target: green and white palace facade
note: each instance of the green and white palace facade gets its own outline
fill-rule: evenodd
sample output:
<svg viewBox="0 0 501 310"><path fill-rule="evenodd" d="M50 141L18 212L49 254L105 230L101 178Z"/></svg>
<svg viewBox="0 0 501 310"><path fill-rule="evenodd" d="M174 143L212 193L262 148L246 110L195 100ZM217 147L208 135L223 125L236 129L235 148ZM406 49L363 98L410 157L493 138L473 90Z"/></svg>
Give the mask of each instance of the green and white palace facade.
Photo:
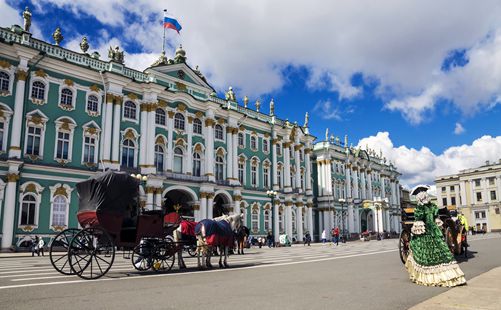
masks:
<svg viewBox="0 0 501 310"><path fill-rule="evenodd" d="M105 169L118 170L141 176L141 203L144 208L153 209L165 208L196 220L215 217L228 212L243 213L252 235L263 235L272 230L276 241L283 232L301 242L306 231L318 236L322 229L332 227L340 213L332 200L338 198L335 184L343 183L348 196L371 199L380 189L382 197L391 197L392 208L398 195L394 193L398 172L375 157L365 158L352 150L335 144L322 142L315 144L315 137L309 134L307 118L303 126L279 118L275 115L273 99L268 113L260 112L260 101L250 108L247 97L238 101L232 89L228 90L224 99L218 97L198 68L192 69L186 62L186 52L179 46L173 59L168 59L163 52L157 61L142 72L126 67L123 54L118 47L109 49L109 60L102 60L97 53L86 54L89 47L86 38L82 40L80 53L60 47L62 34L59 28L53 34L54 44L36 39L21 27L0 28L0 215L1 248L20 248L37 234L49 242L60 230L77 226L78 195L74 185ZM355 223L364 213L349 203L347 225L351 232L360 232L360 226ZM356 189L368 185L366 181L378 176L366 191ZM343 173L335 173L334 162L340 162ZM278 194L274 198L267 194L271 189ZM359 179L364 185L357 187ZM333 208L327 212L329 202Z"/></svg>

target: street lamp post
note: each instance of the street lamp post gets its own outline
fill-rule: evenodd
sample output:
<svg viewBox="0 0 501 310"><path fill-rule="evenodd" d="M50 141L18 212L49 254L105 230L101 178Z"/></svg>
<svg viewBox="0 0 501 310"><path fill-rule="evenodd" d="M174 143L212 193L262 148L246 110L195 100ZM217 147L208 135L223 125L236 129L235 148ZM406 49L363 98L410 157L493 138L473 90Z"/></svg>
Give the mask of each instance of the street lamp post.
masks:
<svg viewBox="0 0 501 310"><path fill-rule="evenodd" d="M271 229L272 227L273 242L273 246L275 246L275 209L274 211L275 207L274 204L275 200L278 195L278 192L273 190L269 190L266 192L267 196L271 198L272 214L271 219L272 217Z"/></svg>
<svg viewBox="0 0 501 310"><path fill-rule="evenodd" d="M135 174L131 174L131 177L136 178L140 183L141 184L146 184L146 183L148 179L148 178L145 174L144 176L139 173L137 175ZM148 199L147 195L148 195L146 192L146 197L147 201ZM153 205L153 203L151 204ZM153 208L153 206L151 207Z"/></svg>

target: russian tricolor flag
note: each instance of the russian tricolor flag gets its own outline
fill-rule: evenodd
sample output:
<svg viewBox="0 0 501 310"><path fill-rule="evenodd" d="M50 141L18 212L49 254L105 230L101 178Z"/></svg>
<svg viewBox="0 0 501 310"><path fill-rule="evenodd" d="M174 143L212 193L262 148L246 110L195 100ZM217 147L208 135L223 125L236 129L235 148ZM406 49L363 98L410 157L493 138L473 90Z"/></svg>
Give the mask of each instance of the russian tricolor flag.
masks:
<svg viewBox="0 0 501 310"><path fill-rule="evenodd" d="M182 27L177 20L173 17L169 16L166 14L164 14L164 20L163 24L164 28L169 28L174 30L178 32L178 33L181 31Z"/></svg>

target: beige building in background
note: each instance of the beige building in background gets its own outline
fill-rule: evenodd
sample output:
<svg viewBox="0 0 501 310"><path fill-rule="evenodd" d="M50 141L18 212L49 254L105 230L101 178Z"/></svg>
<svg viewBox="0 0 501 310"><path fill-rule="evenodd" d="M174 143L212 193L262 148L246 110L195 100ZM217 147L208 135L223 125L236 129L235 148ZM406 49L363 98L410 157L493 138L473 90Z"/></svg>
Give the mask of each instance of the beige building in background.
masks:
<svg viewBox="0 0 501 310"><path fill-rule="evenodd" d="M483 166L459 171L459 174L440 176L435 179L437 190L437 198L438 206L455 206L467 217L469 225L474 227L476 231L483 230L489 232L501 231L501 158L497 163L492 163L488 161Z"/></svg>

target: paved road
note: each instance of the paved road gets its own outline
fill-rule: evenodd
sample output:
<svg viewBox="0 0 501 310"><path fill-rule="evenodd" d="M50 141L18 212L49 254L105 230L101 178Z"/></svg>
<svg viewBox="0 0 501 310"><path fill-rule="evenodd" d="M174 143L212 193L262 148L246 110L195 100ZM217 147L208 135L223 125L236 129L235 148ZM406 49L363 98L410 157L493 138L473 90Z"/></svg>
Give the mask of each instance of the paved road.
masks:
<svg viewBox="0 0 501 310"><path fill-rule="evenodd" d="M399 259L395 240L356 242L334 247L330 245L316 245L311 247L295 246L291 248L261 249L252 249L244 256L230 256L231 269L195 270L196 259L187 259L189 269L186 273L175 270L165 274L143 273L134 272L129 260L117 259L108 277L95 281L83 281L73 276L62 276L53 271L47 258L0 258L0 304L3 309L81 309L90 307L100 309L136 308L167 309L194 309L202 306L207 309L254 309L258 308L269 309L405 309L446 290L439 288L427 288L414 285L408 281L407 274ZM470 241L474 256L460 264L468 279L501 265L501 235L497 234Z"/></svg>

